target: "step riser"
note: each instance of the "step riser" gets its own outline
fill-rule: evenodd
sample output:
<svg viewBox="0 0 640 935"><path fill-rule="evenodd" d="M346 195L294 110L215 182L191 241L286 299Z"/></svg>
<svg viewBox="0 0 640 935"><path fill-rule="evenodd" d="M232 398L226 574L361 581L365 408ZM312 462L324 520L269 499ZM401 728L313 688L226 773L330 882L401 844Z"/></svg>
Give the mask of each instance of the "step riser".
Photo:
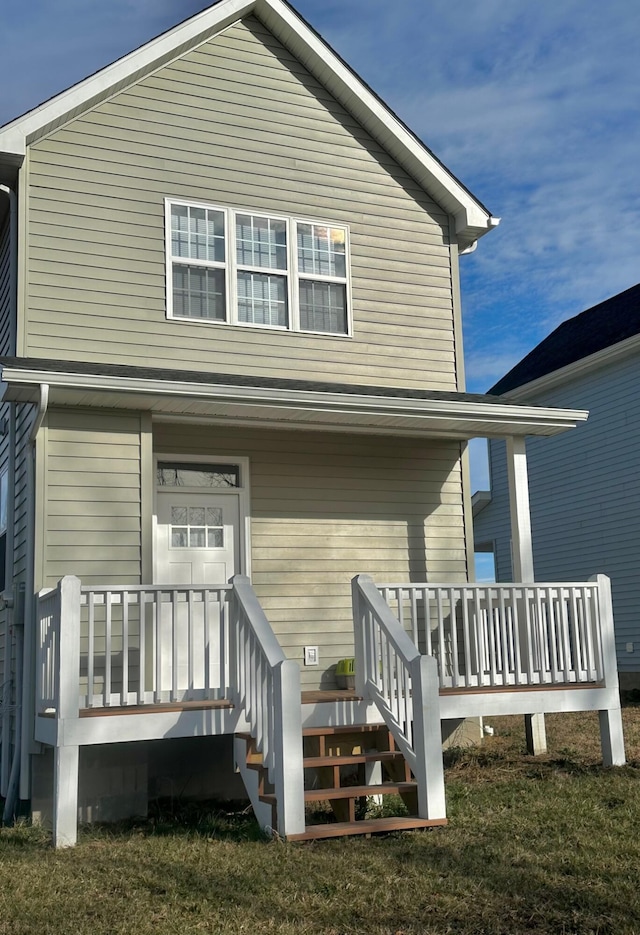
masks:
<svg viewBox="0 0 640 935"><path fill-rule="evenodd" d="M349 726L303 729L303 739L305 776L313 774L320 787L305 790L305 803L327 802L334 814L335 822L319 825L308 825L304 834L291 836L291 840L309 840L357 834L365 834L430 827L445 824L445 820L432 821L418 817L418 800L417 787L404 757L396 747L392 736L385 726L368 725L361 729ZM396 818L356 819L357 805L371 796L382 796L391 794L401 797L411 815ZM244 736L246 751L246 768L258 772L258 785L261 807L270 807L272 815L271 827L277 827L277 803L273 788L267 781L266 771L252 738ZM362 777L357 784L345 785L354 775Z"/></svg>

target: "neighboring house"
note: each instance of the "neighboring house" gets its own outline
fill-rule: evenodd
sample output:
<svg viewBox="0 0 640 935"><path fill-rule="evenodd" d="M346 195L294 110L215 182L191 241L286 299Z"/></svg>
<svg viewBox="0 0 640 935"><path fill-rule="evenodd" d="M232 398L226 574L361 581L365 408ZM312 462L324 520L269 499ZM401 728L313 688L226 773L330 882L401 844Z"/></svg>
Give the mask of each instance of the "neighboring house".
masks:
<svg viewBox="0 0 640 935"><path fill-rule="evenodd" d="M467 439L478 435L509 438L517 504L527 501L520 468L525 434L553 435L575 426L586 413L518 405L464 392L458 259L498 222L283 0L224 0L0 129L0 302L3 434L0 441L5 563L4 605L0 618L1 727L0 788L10 818L18 797L42 815L52 812L56 844L73 843L78 821L146 811L148 795L236 795L235 761L260 821L290 838L371 830L353 821L356 796L398 790L410 804L410 818L376 828L421 826L444 820L440 721L499 711L529 715L588 707L602 709L605 761L623 761L616 676L606 652L609 620L605 581L575 591L575 608L589 644L580 660L562 649L563 631L547 637L560 655L550 661L539 648L548 619L539 616L535 634L520 615L535 596L549 610L552 592L474 589ZM304 800L328 798L340 823L306 830ZM336 689L335 663L356 655L356 691ZM348 751L365 787L341 787L339 754ZM520 566L527 567L526 518L519 507L513 520ZM302 787L312 768L319 789Z"/></svg>
<svg viewBox="0 0 640 935"><path fill-rule="evenodd" d="M635 286L562 323L489 391L521 404L564 406L589 409L589 420L574 432L541 444L531 437L527 442L534 561L535 575L541 580L571 580L587 578L598 571L610 576L612 584L618 666L623 687L640 687L640 457L640 285ZM476 494L474 522L477 551L494 551L497 581L511 580L511 564L508 497L504 444L493 439L489 446L491 493Z"/></svg>

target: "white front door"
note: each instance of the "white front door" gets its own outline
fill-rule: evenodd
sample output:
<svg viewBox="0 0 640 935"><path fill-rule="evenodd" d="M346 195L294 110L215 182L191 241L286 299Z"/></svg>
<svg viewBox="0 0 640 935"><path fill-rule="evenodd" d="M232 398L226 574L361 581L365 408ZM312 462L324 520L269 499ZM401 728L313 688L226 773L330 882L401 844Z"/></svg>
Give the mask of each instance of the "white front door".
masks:
<svg viewBox="0 0 640 935"><path fill-rule="evenodd" d="M238 495L232 493L224 494L205 489L187 492L181 491L178 486L157 491L156 556L156 581L160 584L189 585L212 585L226 583L240 568L240 540Z"/></svg>

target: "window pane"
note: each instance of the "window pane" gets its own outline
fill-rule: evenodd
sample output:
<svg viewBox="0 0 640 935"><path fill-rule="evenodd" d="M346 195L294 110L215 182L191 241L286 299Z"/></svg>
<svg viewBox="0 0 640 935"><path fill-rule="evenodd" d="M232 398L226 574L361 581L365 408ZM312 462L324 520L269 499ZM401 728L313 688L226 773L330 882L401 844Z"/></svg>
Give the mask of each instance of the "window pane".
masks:
<svg viewBox="0 0 640 935"><path fill-rule="evenodd" d="M187 525L187 508L183 507L171 507L171 523L177 525Z"/></svg>
<svg viewBox="0 0 640 935"><path fill-rule="evenodd" d="M346 277L346 234L343 228L329 228L321 225L309 224L297 224L298 261L300 272L315 275L329 276L342 278Z"/></svg>
<svg viewBox="0 0 640 935"><path fill-rule="evenodd" d="M190 548L202 548L206 546L206 530L203 528L190 528Z"/></svg>
<svg viewBox="0 0 640 935"><path fill-rule="evenodd" d="M222 529L208 529L208 548L222 548L224 544L223 538L224 538Z"/></svg>
<svg viewBox="0 0 640 935"><path fill-rule="evenodd" d="M214 269L179 265L175 264L173 270L173 314L177 316L222 321L226 321L225 278L225 269Z"/></svg>
<svg viewBox="0 0 640 935"><path fill-rule="evenodd" d="M188 545L188 530L185 528L172 528L171 533L171 546L175 548L186 548Z"/></svg>
<svg viewBox="0 0 640 935"><path fill-rule="evenodd" d="M192 206L171 205L171 224L172 256L220 262L225 262L224 217L223 211Z"/></svg>
<svg viewBox="0 0 640 935"><path fill-rule="evenodd" d="M240 265L286 270L287 262L286 225L284 221L252 215L238 214L236 218L236 236L237 260Z"/></svg>
<svg viewBox="0 0 640 935"><path fill-rule="evenodd" d="M223 513L222 509L218 508L207 508L207 522L206 520L208 526L222 526L223 520Z"/></svg>
<svg viewBox="0 0 640 935"><path fill-rule="evenodd" d="M283 277L257 273L239 272L237 281L238 301L238 319L243 322L286 327L288 323L287 296L286 279Z"/></svg>
<svg viewBox="0 0 640 935"><path fill-rule="evenodd" d="M193 507L189 509L189 525L205 525L205 509L201 507Z"/></svg>
<svg viewBox="0 0 640 935"><path fill-rule="evenodd" d="M165 487L181 487L236 488L240 486L240 470L238 465L231 464L227 465L187 463L178 463L160 462L157 468L157 485ZM216 525L222 523L221 510L216 510L220 515L220 523L207 520L207 524ZM174 520L177 522L186 524L186 507L184 513L184 519Z"/></svg>
<svg viewBox="0 0 640 935"><path fill-rule="evenodd" d="M303 330L307 330L338 334L347 334L346 295L346 286L341 284L307 281L301 281L299 286L300 306L300 325Z"/></svg>

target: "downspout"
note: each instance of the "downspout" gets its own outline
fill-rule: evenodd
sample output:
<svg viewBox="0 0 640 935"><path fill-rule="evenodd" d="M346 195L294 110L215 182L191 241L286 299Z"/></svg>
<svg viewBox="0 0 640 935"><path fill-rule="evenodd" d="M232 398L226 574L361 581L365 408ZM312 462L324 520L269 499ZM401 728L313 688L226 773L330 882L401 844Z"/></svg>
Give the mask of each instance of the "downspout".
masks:
<svg viewBox="0 0 640 935"><path fill-rule="evenodd" d="M49 397L49 385L42 383L40 387L40 395L37 412L29 435L26 458L28 502L27 538L28 575L25 591L24 607L20 619L14 618L14 627L16 639L16 699L21 698L16 710L16 741L7 796L3 816L4 824L12 822L15 815L18 797L26 800L29 796L29 784L28 769L21 769L23 755L28 758L32 723L33 681L31 677L33 668L33 656L35 603L34 599L35 579L35 510L36 498L35 475L36 439L47 412ZM28 625L26 639L25 632L27 621Z"/></svg>
<svg viewBox="0 0 640 935"><path fill-rule="evenodd" d="M21 679L22 653L22 620L16 620L13 589L14 583L15 492L15 406L11 404L9 422L9 450L7 480L7 528L4 590L1 598L7 611L6 626L6 636L13 631L16 639L16 672L14 689L17 708L16 713L16 744L7 786L7 795L3 819L7 816L7 801L12 812L14 807L11 800L12 790L18 785L16 772L19 764L21 727L20 720L20 702L22 691ZM10 323L10 332L12 339L9 354L16 354L15 337L17 325L18 206L15 190L4 184L0 184L0 189L9 199L10 226L9 247L10 256L9 267L9 295L10 313L13 317ZM5 747L10 717L3 717L3 747ZM4 748L2 757L5 770L8 766L8 750ZM9 664L8 654L5 648L5 667Z"/></svg>

